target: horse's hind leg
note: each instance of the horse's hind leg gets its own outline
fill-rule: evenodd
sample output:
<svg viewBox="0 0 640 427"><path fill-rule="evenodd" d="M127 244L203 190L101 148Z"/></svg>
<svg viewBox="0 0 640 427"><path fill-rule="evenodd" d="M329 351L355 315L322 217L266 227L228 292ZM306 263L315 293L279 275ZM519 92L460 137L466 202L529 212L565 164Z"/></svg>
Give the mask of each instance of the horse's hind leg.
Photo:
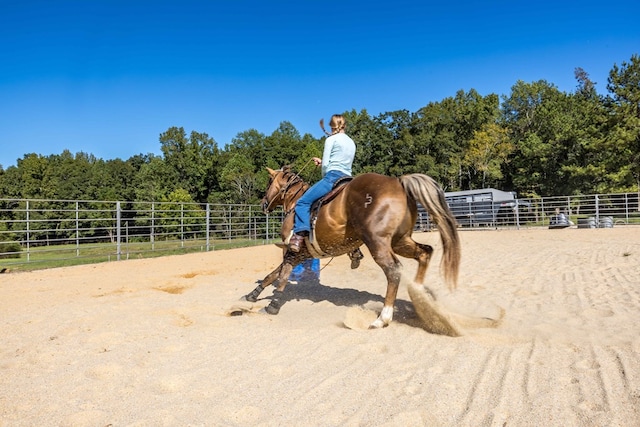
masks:
<svg viewBox="0 0 640 427"><path fill-rule="evenodd" d="M434 249L429 245L416 242L410 237L395 245L394 248L395 253L406 258L415 259L418 263L418 267L414 281L417 283L422 284L424 281L431 257Z"/></svg>

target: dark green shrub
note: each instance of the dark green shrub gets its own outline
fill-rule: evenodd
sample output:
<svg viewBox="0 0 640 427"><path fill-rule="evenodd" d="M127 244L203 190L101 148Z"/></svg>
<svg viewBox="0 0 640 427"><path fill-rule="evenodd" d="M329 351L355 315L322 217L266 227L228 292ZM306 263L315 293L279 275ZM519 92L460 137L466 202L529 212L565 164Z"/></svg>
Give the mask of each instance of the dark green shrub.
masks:
<svg viewBox="0 0 640 427"><path fill-rule="evenodd" d="M0 243L0 259L15 258L20 258L22 249L19 243L15 242L11 242L7 243Z"/></svg>

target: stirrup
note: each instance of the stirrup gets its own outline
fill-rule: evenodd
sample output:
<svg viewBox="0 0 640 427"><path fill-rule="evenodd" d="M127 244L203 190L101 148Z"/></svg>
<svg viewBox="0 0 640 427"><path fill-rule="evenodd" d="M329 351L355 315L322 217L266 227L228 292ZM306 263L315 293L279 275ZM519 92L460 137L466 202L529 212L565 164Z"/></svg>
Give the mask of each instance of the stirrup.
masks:
<svg viewBox="0 0 640 427"><path fill-rule="evenodd" d="M300 235L296 234L295 234L290 238L289 245L289 250L296 253L300 251L301 247L304 242L304 237Z"/></svg>

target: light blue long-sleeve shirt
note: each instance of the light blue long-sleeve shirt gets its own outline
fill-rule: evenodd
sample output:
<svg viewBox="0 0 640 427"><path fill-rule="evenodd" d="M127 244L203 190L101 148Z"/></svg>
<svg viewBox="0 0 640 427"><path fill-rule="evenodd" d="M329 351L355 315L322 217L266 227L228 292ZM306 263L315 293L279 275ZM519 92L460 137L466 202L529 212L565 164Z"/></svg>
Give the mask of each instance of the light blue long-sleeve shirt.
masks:
<svg viewBox="0 0 640 427"><path fill-rule="evenodd" d="M355 155L356 147L354 142L349 136L344 133L336 133L326 138L322 158L322 175L324 176L328 171L335 170L340 171L348 175L352 175L352 165Z"/></svg>

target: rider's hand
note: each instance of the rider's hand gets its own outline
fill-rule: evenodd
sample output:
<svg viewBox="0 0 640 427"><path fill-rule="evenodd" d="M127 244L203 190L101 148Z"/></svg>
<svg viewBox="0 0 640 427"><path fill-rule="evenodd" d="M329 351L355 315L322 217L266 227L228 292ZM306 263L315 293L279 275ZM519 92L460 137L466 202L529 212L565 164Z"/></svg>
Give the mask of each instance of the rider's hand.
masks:
<svg viewBox="0 0 640 427"><path fill-rule="evenodd" d="M314 162L316 166L320 166L322 162L322 160L321 159L317 157L313 157L312 159Z"/></svg>

